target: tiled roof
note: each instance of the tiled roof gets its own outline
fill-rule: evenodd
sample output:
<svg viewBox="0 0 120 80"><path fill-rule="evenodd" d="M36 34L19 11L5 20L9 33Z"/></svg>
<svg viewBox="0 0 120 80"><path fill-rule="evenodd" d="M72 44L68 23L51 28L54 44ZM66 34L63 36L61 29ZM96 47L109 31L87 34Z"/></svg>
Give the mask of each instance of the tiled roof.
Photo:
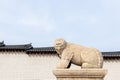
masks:
<svg viewBox="0 0 120 80"><path fill-rule="evenodd" d="M3 40L1 43L0 41L0 47L4 46L5 45Z"/></svg>
<svg viewBox="0 0 120 80"><path fill-rule="evenodd" d="M36 54L43 53L47 53L45 54L50 53L52 54L57 52L55 51L54 47L34 47L30 44L14 45L5 45L4 42L5 41L1 42L0 43L0 51L3 50L23 50L27 52L25 53L31 54L38 53ZM102 52L103 57L106 58L120 58L120 51L116 51L112 52Z"/></svg>
<svg viewBox="0 0 120 80"><path fill-rule="evenodd" d="M116 57L120 57L120 51L115 51L113 52L102 52L103 56L105 57L109 57L113 58Z"/></svg>
<svg viewBox="0 0 120 80"><path fill-rule="evenodd" d="M29 52L55 52L55 51L54 47L38 47L36 48L35 48L27 50Z"/></svg>
<svg viewBox="0 0 120 80"><path fill-rule="evenodd" d="M45 52L43 53L48 52L54 53L55 52L56 52L54 48L55 47L43 47L39 48L35 48L27 50L28 52L32 53L36 52L34 53L39 52ZM108 57L114 58L115 57L120 57L120 51L116 51L114 52L102 52L102 54L105 58Z"/></svg>
<svg viewBox="0 0 120 80"><path fill-rule="evenodd" d="M15 49L19 50L17 49L21 50L25 50L32 49L33 48L31 44L27 44L17 45L5 45L4 42L0 42L0 50L17 50Z"/></svg>

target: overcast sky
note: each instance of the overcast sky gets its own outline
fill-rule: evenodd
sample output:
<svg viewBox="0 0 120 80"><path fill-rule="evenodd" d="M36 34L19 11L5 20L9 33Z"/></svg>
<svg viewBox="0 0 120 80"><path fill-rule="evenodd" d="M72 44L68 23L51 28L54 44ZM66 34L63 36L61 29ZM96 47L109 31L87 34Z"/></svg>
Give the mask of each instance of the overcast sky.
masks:
<svg viewBox="0 0 120 80"><path fill-rule="evenodd" d="M90 47L94 47L102 51L115 51L119 50L120 52L120 0L0 0L0 41L3 41L3 39L6 44L26 44L31 43L35 47L44 47L53 46L54 40L57 38L64 38L66 41L75 43L83 45Z"/></svg>

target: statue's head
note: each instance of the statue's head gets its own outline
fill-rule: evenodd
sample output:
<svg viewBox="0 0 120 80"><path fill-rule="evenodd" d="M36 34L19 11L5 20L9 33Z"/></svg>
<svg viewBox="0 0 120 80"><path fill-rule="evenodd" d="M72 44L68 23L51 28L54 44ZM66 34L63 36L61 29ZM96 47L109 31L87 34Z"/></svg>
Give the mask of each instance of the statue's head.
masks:
<svg viewBox="0 0 120 80"><path fill-rule="evenodd" d="M58 38L60 39L56 39L54 44L55 50L59 53L57 54L61 54L61 53L65 48L67 43L64 39Z"/></svg>

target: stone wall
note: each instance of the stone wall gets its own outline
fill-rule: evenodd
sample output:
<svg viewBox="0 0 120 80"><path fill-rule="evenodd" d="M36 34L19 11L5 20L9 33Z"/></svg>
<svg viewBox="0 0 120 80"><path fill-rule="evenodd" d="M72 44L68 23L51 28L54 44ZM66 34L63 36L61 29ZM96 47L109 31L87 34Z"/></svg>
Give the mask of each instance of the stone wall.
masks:
<svg viewBox="0 0 120 80"><path fill-rule="evenodd" d="M43 54L35 55L28 55L24 52L0 52L0 80L55 80L55 76L53 75L52 70L54 69L56 64L58 60L58 57L56 55L46 54L48 55ZM104 69L107 69L108 71L108 72L104 80L119 80L120 68L120 60L108 60L104 61ZM78 66L72 65L71 69L72 68L76 68Z"/></svg>
<svg viewBox="0 0 120 80"><path fill-rule="evenodd" d="M120 80L120 59L115 59L113 60L106 60L105 59L103 68L108 70L107 74L105 78L105 80Z"/></svg>
<svg viewBox="0 0 120 80"><path fill-rule="evenodd" d="M56 60L57 57L53 55L38 55L30 56L26 54L23 52L2 52L4 53L0 53L0 80L54 80L55 78L52 73L52 70L55 66L56 62L57 58Z"/></svg>

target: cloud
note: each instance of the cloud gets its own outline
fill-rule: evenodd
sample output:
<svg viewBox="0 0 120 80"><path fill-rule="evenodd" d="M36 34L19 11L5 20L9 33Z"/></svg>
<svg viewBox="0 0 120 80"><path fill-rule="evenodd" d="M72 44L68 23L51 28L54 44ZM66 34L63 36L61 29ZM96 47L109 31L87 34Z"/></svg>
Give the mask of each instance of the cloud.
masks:
<svg viewBox="0 0 120 80"><path fill-rule="evenodd" d="M67 16L66 14L65 21L68 23L77 23L81 24L81 23L89 25L93 25L97 23L99 21L99 17L94 15L71 15Z"/></svg>
<svg viewBox="0 0 120 80"><path fill-rule="evenodd" d="M37 17L31 16L25 17L18 19L16 23L17 25L28 26L32 28L42 29L44 31L49 32L54 31L56 25L54 19L50 18L50 17L46 15L41 17ZM37 14L32 14L35 15Z"/></svg>
<svg viewBox="0 0 120 80"><path fill-rule="evenodd" d="M120 17L119 13L120 13L119 7L120 9L119 0L114 1L112 0L91 1L85 2L87 1L78 1L80 0L72 1L63 1L57 2L59 1L39 0L34 0L36 1L28 0L3 0L1 1L0 2L0 38L10 43L20 43L24 42L28 43L31 42L38 46L46 46L53 43L51 43L55 38L60 37L64 38L69 41L77 43L81 43L87 45L93 45L101 49L110 49L114 47L119 47L119 43L120 39L119 38L120 33L119 31L120 21Z"/></svg>
<svg viewBox="0 0 120 80"><path fill-rule="evenodd" d="M0 13L0 23L3 24L15 25L16 27L21 25L21 27L26 27L26 28L30 27L40 29L47 32L51 32L54 31L56 24L53 17L48 14L50 13L48 9L46 7L46 10L44 10L40 8L38 12L38 10L35 10L31 8L32 6L28 4L24 4L23 2L19 3L13 0L13 4L11 1L7 1L10 2L8 5L4 6L4 8L5 10L2 9L2 13ZM5 4L6 1L3 1L1 2ZM3 5L0 6L3 7ZM11 7L13 9L10 9ZM10 5L10 8L9 7Z"/></svg>
<svg viewBox="0 0 120 80"><path fill-rule="evenodd" d="M4 37L4 35L1 31L0 34L0 42L4 40L2 40Z"/></svg>

